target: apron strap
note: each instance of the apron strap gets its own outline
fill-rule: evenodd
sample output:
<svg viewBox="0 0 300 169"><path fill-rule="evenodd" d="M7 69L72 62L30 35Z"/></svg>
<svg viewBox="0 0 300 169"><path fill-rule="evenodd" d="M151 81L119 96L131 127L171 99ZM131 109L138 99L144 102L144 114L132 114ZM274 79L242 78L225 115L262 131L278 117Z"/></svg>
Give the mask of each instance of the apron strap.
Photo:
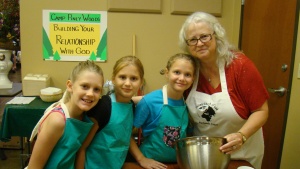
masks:
<svg viewBox="0 0 300 169"><path fill-rule="evenodd" d="M44 114L35 126L31 134L30 141L34 141L33 140L38 133L40 126L44 120L48 117L49 113L51 112L53 108L60 104L64 112L66 118L70 118L69 112L65 104L64 103L66 100L67 95L67 91L65 91L62 98L58 101L50 105L44 112Z"/></svg>
<svg viewBox="0 0 300 169"><path fill-rule="evenodd" d="M221 86L222 90L222 92L227 91L227 85L225 71L225 65L224 61L220 61L219 64L220 79Z"/></svg>
<svg viewBox="0 0 300 169"><path fill-rule="evenodd" d="M163 88L163 101L164 105L168 105L168 100L167 89L167 85L164 85Z"/></svg>
<svg viewBox="0 0 300 169"><path fill-rule="evenodd" d="M163 88L163 101L164 105L168 105L168 100L167 89L167 85L164 85ZM183 97L182 98L185 105L185 101Z"/></svg>

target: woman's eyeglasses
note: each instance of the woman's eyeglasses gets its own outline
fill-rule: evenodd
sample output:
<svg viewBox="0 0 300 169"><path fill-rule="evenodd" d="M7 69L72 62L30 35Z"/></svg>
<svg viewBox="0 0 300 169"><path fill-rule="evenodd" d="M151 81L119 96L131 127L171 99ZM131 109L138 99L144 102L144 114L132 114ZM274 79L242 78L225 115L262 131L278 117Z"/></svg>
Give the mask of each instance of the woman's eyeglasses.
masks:
<svg viewBox="0 0 300 169"><path fill-rule="evenodd" d="M203 43L209 42L212 38L212 35L214 34L204 34L202 35L198 38L194 38L186 40L187 45L189 46L193 46L197 45L197 44L199 40Z"/></svg>

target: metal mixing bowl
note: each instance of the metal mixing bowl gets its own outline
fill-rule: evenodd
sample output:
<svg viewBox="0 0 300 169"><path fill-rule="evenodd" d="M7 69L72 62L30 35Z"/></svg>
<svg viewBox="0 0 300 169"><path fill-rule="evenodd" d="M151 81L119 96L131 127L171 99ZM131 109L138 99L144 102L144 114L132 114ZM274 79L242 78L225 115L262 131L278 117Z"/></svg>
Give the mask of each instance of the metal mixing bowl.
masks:
<svg viewBox="0 0 300 169"><path fill-rule="evenodd" d="M198 137L189 137L176 141L176 144L177 162L181 169L227 169L228 165L230 161L230 156L231 155L222 153L219 149L220 146L226 143L226 138L216 137L196 136Z"/></svg>

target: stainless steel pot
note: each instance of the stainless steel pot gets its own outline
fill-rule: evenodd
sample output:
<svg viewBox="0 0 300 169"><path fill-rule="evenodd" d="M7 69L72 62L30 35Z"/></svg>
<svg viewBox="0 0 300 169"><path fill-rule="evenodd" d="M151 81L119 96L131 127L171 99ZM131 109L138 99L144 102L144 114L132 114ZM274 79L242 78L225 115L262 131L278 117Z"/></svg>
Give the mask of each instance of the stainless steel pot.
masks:
<svg viewBox="0 0 300 169"><path fill-rule="evenodd" d="M226 139L225 138L217 137L213 137L200 136L196 137L188 137L177 141L175 145L176 147L177 158L177 162L181 169L225 169L227 168L230 161L230 156L231 155L222 153L219 149L220 146L226 143Z"/></svg>

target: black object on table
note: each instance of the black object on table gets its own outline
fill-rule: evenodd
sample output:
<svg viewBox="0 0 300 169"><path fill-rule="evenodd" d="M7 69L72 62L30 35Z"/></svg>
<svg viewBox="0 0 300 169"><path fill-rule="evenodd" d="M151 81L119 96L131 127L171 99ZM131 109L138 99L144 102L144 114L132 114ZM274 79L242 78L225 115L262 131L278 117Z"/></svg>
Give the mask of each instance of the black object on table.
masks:
<svg viewBox="0 0 300 169"><path fill-rule="evenodd" d="M0 156L1 160L6 160L7 158L3 150L1 148L0 151Z"/></svg>

